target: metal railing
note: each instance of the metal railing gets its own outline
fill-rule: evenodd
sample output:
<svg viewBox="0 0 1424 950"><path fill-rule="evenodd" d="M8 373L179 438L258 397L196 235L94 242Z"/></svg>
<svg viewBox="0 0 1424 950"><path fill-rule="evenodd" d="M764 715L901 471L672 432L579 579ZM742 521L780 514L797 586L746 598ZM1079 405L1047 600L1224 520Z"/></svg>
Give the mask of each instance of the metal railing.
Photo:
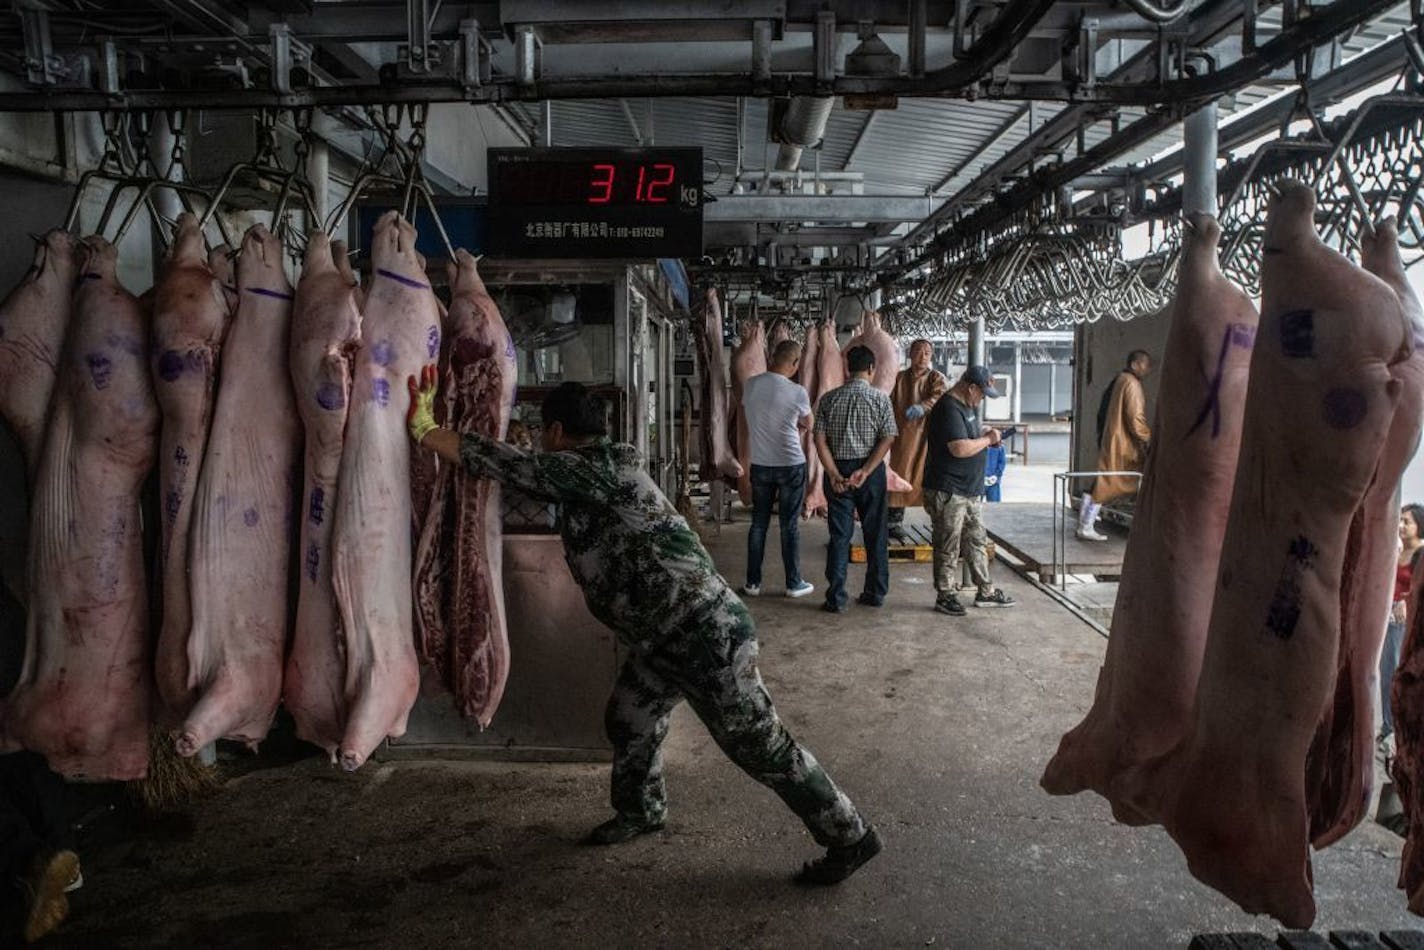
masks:
<svg viewBox="0 0 1424 950"><path fill-rule="evenodd" d="M1070 481L1075 478L1096 478L1101 476L1116 477L1132 477L1140 480L1144 473L1135 471L1068 471L1054 474L1053 537L1053 576L1061 591L1066 589L1067 560L1066 545L1067 512L1069 511L1069 489Z"/></svg>

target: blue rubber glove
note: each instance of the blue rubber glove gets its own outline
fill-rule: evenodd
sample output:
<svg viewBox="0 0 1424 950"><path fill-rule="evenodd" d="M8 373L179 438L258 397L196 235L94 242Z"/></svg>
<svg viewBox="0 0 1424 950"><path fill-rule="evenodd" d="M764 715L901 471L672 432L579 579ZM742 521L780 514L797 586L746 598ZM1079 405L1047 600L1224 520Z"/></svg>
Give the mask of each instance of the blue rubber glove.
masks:
<svg viewBox="0 0 1424 950"><path fill-rule="evenodd" d="M925 411L923 407L917 404L908 407L905 411L905 416L907 420L912 421L918 420L925 415Z"/></svg>

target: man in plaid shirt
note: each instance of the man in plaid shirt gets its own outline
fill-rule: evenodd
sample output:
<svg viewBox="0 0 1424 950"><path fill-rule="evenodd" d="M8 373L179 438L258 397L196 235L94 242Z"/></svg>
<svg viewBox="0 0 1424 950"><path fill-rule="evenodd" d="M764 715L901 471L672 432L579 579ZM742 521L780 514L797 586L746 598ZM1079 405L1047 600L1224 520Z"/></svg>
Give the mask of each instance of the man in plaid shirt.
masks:
<svg viewBox="0 0 1424 950"><path fill-rule="evenodd" d="M823 610L838 614L846 609L845 585L855 513L859 513L867 556L866 581L858 603L879 608L888 590L888 538L887 479L884 461L898 433L890 397L869 384L875 365L874 355L868 347L856 346L847 353L847 367L851 378L846 384L822 396L817 406L814 431L817 452L823 464L830 534L826 572L828 587Z"/></svg>

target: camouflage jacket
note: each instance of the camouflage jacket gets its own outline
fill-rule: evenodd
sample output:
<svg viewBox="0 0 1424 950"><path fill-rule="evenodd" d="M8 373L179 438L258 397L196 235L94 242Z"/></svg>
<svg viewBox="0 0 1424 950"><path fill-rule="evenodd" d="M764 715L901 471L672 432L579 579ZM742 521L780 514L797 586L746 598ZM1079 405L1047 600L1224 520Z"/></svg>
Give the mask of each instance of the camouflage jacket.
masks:
<svg viewBox="0 0 1424 950"><path fill-rule="evenodd" d="M615 631L628 646L645 651L661 645L680 630L746 621L745 608L719 573L699 538L643 469L636 448L601 438L576 450L554 453L526 453L506 443L472 433L462 435L460 453L463 466L471 476L488 477L556 505L556 525L564 541L566 560L593 616Z"/></svg>

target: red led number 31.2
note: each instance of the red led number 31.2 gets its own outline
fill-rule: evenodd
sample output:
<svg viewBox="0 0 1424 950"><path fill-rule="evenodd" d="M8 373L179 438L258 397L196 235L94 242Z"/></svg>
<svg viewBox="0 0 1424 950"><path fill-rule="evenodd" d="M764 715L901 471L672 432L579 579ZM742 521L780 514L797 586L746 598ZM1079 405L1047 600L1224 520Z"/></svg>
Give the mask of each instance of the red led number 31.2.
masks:
<svg viewBox="0 0 1424 950"><path fill-rule="evenodd" d="M639 164L636 184L633 196L633 203L665 203L669 200L667 192L675 178L675 165L668 163L656 163L650 166ZM617 182L617 167L612 164L599 163L592 166L592 173L589 184L590 190L588 198L588 204L605 204L613 201Z"/></svg>

